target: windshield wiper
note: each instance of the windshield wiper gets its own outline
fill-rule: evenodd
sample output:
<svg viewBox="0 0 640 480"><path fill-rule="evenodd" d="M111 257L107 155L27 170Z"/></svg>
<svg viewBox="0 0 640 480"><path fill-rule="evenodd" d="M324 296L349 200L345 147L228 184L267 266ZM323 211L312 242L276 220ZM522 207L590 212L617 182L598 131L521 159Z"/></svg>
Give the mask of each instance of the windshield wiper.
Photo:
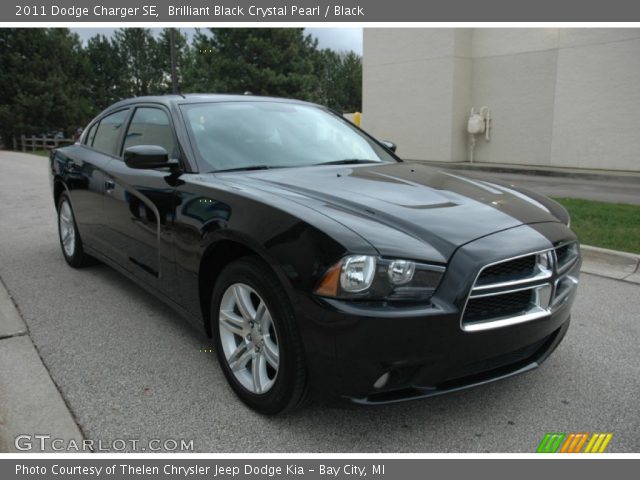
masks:
<svg viewBox="0 0 640 480"><path fill-rule="evenodd" d="M383 163L375 160L367 159L363 159L353 158L351 159L343 159L334 161L324 162L313 164L313 166L328 165L341 165L356 164L379 163Z"/></svg>
<svg viewBox="0 0 640 480"><path fill-rule="evenodd" d="M261 165L254 165L225 169L215 170L209 173L231 172L240 171L262 170L266 170L272 168L272 167L263 164Z"/></svg>

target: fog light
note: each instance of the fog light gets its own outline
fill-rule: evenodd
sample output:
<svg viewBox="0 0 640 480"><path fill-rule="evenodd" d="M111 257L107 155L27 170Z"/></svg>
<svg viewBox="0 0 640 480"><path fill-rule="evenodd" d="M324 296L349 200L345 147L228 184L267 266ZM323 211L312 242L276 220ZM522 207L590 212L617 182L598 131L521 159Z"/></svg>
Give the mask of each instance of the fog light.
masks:
<svg viewBox="0 0 640 480"><path fill-rule="evenodd" d="M374 386L375 389L379 389L384 387L387 383L389 379L390 375L389 372L386 372L377 379L373 386Z"/></svg>

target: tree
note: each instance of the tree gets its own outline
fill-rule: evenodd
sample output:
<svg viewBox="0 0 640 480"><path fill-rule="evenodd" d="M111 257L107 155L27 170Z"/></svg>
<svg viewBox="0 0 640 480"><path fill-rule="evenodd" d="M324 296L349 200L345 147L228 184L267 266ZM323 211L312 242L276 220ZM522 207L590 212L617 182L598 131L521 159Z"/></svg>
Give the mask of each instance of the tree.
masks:
<svg viewBox="0 0 640 480"><path fill-rule="evenodd" d="M341 110L345 112L350 112L361 111L362 107L362 61L361 57L351 50L350 52L341 55L341 64L340 75L343 94Z"/></svg>
<svg viewBox="0 0 640 480"><path fill-rule="evenodd" d="M155 38L150 29L132 28L119 29L111 39L98 34L83 46L78 37L67 29L31 29L9 28L0 30L0 135L8 146L13 135L46 133L56 130L65 130L68 135L79 126L84 125L96 114L116 101L133 96L165 94L171 91L171 68L170 29L165 29ZM361 108L361 58L353 52L343 53L318 49L317 41L300 28L267 29L263 28L196 30L190 45L185 35L176 30L175 46L179 92L203 92L241 93L249 91L255 94L304 99L324 104L338 111L355 111Z"/></svg>
<svg viewBox="0 0 640 480"><path fill-rule="evenodd" d="M337 111L344 112L353 112L361 110L362 85L362 68L360 56L353 52L339 53L329 49L325 49L318 52L316 70L319 77L319 92L317 101Z"/></svg>
<svg viewBox="0 0 640 480"><path fill-rule="evenodd" d="M242 93L249 90L253 94L314 99L318 94L318 78L315 74L314 54L316 53L317 41L310 36L303 33L303 29L268 29L258 28L224 29L211 28L209 36L200 32L195 36L192 50L199 58L195 59L188 86L196 89L229 93Z"/></svg>
<svg viewBox="0 0 640 480"><path fill-rule="evenodd" d="M102 35L97 35L88 40L85 50L91 69L90 74L86 80L93 103L94 113L98 113L116 101L127 97L129 93L127 86L123 81L127 76L127 65L123 55L114 41Z"/></svg>
<svg viewBox="0 0 640 480"><path fill-rule="evenodd" d="M182 90L186 92L214 92L216 87L215 76L216 68L212 56L213 48L210 35L197 28L190 47L185 56L183 66Z"/></svg>
<svg viewBox="0 0 640 480"><path fill-rule="evenodd" d="M114 37L115 44L125 64L125 75L122 81L131 96L140 96L160 93L164 82L157 40L153 36L150 29L140 28L121 28L115 32Z"/></svg>
<svg viewBox="0 0 640 480"><path fill-rule="evenodd" d="M159 93L171 93L171 32L172 28L164 28L157 39L157 55L158 67L162 73L162 80ZM176 57L176 66L178 89L179 93L182 89L185 73L189 60L189 48L187 38L179 29L173 29L175 33L174 40L175 40L174 49Z"/></svg>
<svg viewBox="0 0 640 480"><path fill-rule="evenodd" d="M341 59L339 54L329 49L325 49L318 52L317 57L317 73L319 77L319 93L317 101L335 110L341 110L343 102L343 93L340 86Z"/></svg>
<svg viewBox="0 0 640 480"><path fill-rule="evenodd" d="M67 29L0 29L0 102L0 134L8 145L13 136L24 134L40 134L56 129L66 129L68 134L76 127L83 124L91 114L90 94L85 82L89 71L89 65L78 37Z"/></svg>

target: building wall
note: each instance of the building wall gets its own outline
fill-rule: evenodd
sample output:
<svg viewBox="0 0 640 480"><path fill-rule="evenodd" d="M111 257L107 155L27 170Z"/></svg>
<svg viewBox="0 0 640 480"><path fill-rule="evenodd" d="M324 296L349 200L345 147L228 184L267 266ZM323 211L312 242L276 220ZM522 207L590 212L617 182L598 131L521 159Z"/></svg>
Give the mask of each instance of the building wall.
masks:
<svg viewBox="0 0 640 480"><path fill-rule="evenodd" d="M378 137L395 141L401 156L412 159L458 162L468 160L468 137L465 131L467 118L471 107L489 106L492 117L492 137L490 143L478 138L475 160L479 162L640 171L640 29L364 29L363 127Z"/></svg>

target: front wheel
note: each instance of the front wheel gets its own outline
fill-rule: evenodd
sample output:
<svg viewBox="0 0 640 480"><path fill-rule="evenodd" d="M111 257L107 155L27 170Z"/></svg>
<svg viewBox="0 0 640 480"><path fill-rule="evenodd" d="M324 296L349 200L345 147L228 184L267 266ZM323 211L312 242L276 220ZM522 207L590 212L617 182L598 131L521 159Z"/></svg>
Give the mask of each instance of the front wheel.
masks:
<svg viewBox="0 0 640 480"><path fill-rule="evenodd" d="M65 192L61 194L58 203L58 229L60 242L63 254L65 259L69 265L75 268L79 268L90 265L95 264L96 260L84 252L81 239L78 231L72 207L68 196Z"/></svg>
<svg viewBox="0 0 640 480"><path fill-rule="evenodd" d="M276 414L298 407L306 397L306 372L302 347L292 310L276 276L269 267L257 258L248 257L236 261L227 266L220 275L213 291L211 317L217 355L225 376L236 394L250 407L264 414Z"/></svg>

